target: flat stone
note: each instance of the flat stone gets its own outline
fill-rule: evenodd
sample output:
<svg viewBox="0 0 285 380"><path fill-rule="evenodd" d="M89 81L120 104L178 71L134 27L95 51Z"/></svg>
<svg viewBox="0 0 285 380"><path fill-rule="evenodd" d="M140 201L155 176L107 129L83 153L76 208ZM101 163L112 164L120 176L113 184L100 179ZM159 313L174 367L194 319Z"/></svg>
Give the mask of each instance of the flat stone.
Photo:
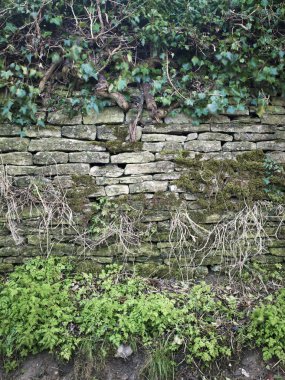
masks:
<svg viewBox="0 0 285 380"><path fill-rule="evenodd" d="M240 142L227 142L222 146L223 151L245 151L256 150L257 148L256 144L252 142L242 141Z"/></svg>
<svg viewBox="0 0 285 380"><path fill-rule="evenodd" d="M96 138L96 126L94 125L73 125L71 126L63 126L62 129L62 136L65 137L77 139L88 140L95 140Z"/></svg>
<svg viewBox="0 0 285 380"><path fill-rule="evenodd" d="M172 161L181 157L181 151L177 151L176 153L167 153L166 151L162 151L155 154L155 159L156 161L167 160ZM192 159L190 158L195 158L195 152L188 152L187 158Z"/></svg>
<svg viewBox="0 0 285 380"><path fill-rule="evenodd" d="M57 176L53 178L53 183L61 188L69 188L74 187L75 184L74 181L71 176L67 176L61 175L63 176Z"/></svg>
<svg viewBox="0 0 285 380"><path fill-rule="evenodd" d="M222 124L231 122L230 121L230 118L226 116L222 115L213 115L211 116L205 120L206 123L210 123L210 124L214 123L218 123Z"/></svg>
<svg viewBox="0 0 285 380"><path fill-rule="evenodd" d="M60 175L85 175L89 174L90 168L89 164L79 163L66 163L68 164L47 165L49 166L38 167L38 169L37 173L41 175L49 176Z"/></svg>
<svg viewBox="0 0 285 380"><path fill-rule="evenodd" d="M183 142L186 140L186 136L175 135L163 134L143 134L142 137L142 141L149 142L162 142L166 141L175 142Z"/></svg>
<svg viewBox="0 0 285 380"><path fill-rule="evenodd" d="M37 173L38 168L34 166L18 166L8 165L4 168L6 168L6 172L8 175L15 176L32 175L36 175ZM1 172L1 167L0 170Z"/></svg>
<svg viewBox="0 0 285 380"><path fill-rule="evenodd" d="M277 130L275 133L275 139L280 140L285 140L285 130Z"/></svg>
<svg viewBox="0 0 285 380"><path fill-rule="evenodd" d="M143 132L143 133L168 134L173 134L177 135L193 133L198 132L205 132L210 131L210 125L208 124L201 124L198 126L194 126L190 124L176 124L172 125L148 125L144 127Z"/></svg>
<svg viewBox="0 0 285 380"><path fill-rule="evenodd" d="M183 145L181 143L175 142L144 142L143 144L143 148L141 149L151 152L155 152L167 151L172 152L172 151L176 152L181 150L183 149Z"/></svg>
<svg viewBox="0 0 285 380"><path fill-rule="evenodd" d="M264 114L262 118L261 117L262 123L272 125L280 125L285 124L285 115L274 115Z"/></svg>
<svg viewBox="0 0 285 380"><path fill-rule="evenodd" d="M68 153L53 151L55 152L37 152L33 157L33 163L36 165L49 165L61 163L67 163L68 161Z"/></svg>
<svg viewBox="0 0 285 380"><path fill-rule="evenodd" d="M153 119L152 118L151 112L147 110L143 110L142 114L140 118L140 123L143 124L143 125L152 123ZM126 123L128 124L136 118L138 113L137 109L131 109L127 112L126 117Z"/></svg>
<svg viewBox="0 0 285 380"><path fill-rule="evenodd" d="M180 178L181 174L176 172L172 172L174 173L169 173L163 174L165 173L159 174L155 174L153 177L154 180L175 180Z"/></svg>
<svg viewBox="0 0 285 380"><path fill-rule="evenodd" d="M124 171L125 170L121 168L116 165L107 165L103 166L93 166L90 170L90 174L91 176L110 177L119 177L123 175Z"/></svg>
<svg viewBox="0 0 285 380"><path fill-rule="evenodd" d="M284 106L278 105L267 106L266 109L266 115L284 115L285 117L285 103Z"/></svg>
<svg viewBox="0 0 285 380"><path fill-rule="evenodd" d="M31 153L25 152L12 152L14 153L10 153L0 154L0 164L4 164L17 165L21 166L24 165L29 166L33 164L33 158Z"/></svg>
<svg viewBox="0 0 285 380"><path fill-rule="evenodd" d="M202 140L217 141L226 141L228 142L233 140L233 136L225 133L223 133L215 132L217 133L207 132L205 133L200 133L198 136L198 140Z"/></svg>
<svg viewBox="0 0 285 380"><path fill-rule="evenodd" d="M14 137L11 138L7 137L4 137L0 138L0 151L1 153L17 151L15 152L24 152L28 150L29 140L30 142L30 140L26 138Z"/></svg>
<svg viewBox="0 0 285 380"><path fill-rule="evenodd" d="M123 141L127 140L127 137L129 132L127 127L123 125L122 126L106 125L101 125L97 127L97 140L110 141L114 141L119 140Z"/></svg>
<svg viewBox="0 0 285 380"><path fill-rule="evenodd" d="M272 159L278 163L282 163L285 164L285 156L284 152L270 152L266 153L266 156L270 157Z"/></svg>
<svg viewBox="0 0 285 380"><path fill-rule="evenodd" d="M25 137L34 138L49 137L53 137L58 138L56 137L61 137L61 127L55 126L51 126L39 127L33 126L35 127L26 127L23 129L24 135Z"/></svg>
<svg viewBox="0 0 285 380"><path fill-rule="evenodd" d="M137 183L141 183L145 181L150 181L154 178L153 177L152 175L139 176L135 176L135 175L133 176L123 177L119 179L119 182L123 184L130 184Z"/></svg>
<svg viewBox="0 0 285 380"><path fill-rule="evenodd" d="M94 112L93 110L89 115L83 116L83 124L116 124L123 123L124 121L124 113L122 109L118 107L107 107L98 113Z"/></svg>
<svg viewBox="0 0 285 380"><path fill-rule="evenodd" d="M261 142L257 142L257 149L266 150L281 151L285 151L285 142L271 141L265 141Z"/></svg>
<svg viewBox="0 0 285 380"><path fill-rule="evenodd" d="M234 140L237 141L247 141L254 142L266 140L273 140L276 138L274 133L270 134L262 133L235 133L234 136Z"/></svg>
<svg viewBox="0 0 285 380"><path fill-rule="evenodd" d="M192 118L184 113L183 113L178 109L174 110L170 113L170 114L165 117L165 123L168 124L176 123L177 124L191 124L192 122Z"/></svg>
<svg viewBox="0 0 285 380"><path fill-rule="evenodd" d="M76 140L63 138L41 138L43 139L31 140L28 150L32 152L51 151L63 151L67 152L78 151L103 151L107 149L93 142Z"/></svg>
<svg viewBox="0 0 285 380"><path fill-rule="evenodd" d="M135 174L138 175L142 174L161 173L168 173L174 171L174 163L167 161L158 161L158 162L142 164L127 164L124 174L127 175Z"/></svg>
<svg viewBox="0 0 285 380"><path fill-rule="evenodd" d="M230 123L232 124L221 125L223 124L212 124L211 127L211 131L214 132L235 133L274 133L276 129L275 128L274 126L266 125L255 124L245 125L236 124Z"/></svg>
<svg viewBox="0 0 285 380"><path fill-rule="evenodd" d="M273 248L269 248L269 251L272 255L277 256L285 256L285 247L281 247L277 248L278 247L271 247Z"/></svg>
<svg viewBox="0 0 285 380"><path fill-rule="evenodd" d="M101 187L97 186L93 193L88 195L88 198L93 198L106 196L105 188L103 186Z"/></svg>
<svg viewBox="0 0 285 380"><path fill-rule="evenodd" d="M75 116L71 118L64 114L63 110L58 110L60 111L53 112L49 112L48 115L47 121L49 124L60 125L77 125L82 123L82 115L80 114Z"/></svg>
<svg viewBox="0 0 285 380"><path fill-rule="evenodd" d="M272 105L279 106L284 106L285 108L285 98L279 97L272 97L271 100Z"/></svg>
<svg viewBox="0 0 285 380"><path fill-rule="evenodd" d="M190 141L195 140L198 138L198 134L196 133L191 133L187 135L186 140L186 141Z"/></svg>
<svg viewBox="0 0 285 380"><path fill-rule="evenodd" d="M148 192L152 193L157 192L164 192L167 190L168 186L168 182L158 181L146 181L146 182L134 184L131 184L129 185L130 193L143 193Z"/></svg>
<svg viewBox="0 0 285 380"><path fill-rule="evenodd" d="M185 149L194 151L203 152L220 151L221 149L221 142L219 141L211 141L193 140L195 141L190 141L185 143L184 146Z"/></svg>
<svg viewBox="0 0 285 380"><path fill-rule="evenodd" d="M105 187L106 195L109 196L114 196L126 194L129 194L129 186L125 185L110 185L112 186L107 186Z"/></svg>
<svg viewBox="0 0 285 380"><path fill-rule="evenodd" d="M113 155L111 158L111 162L114 163L146 163L151 162L155 160L155 155L149 152L132 152L130 153L121 153L117 155Z"/></svg>
<svg viewBox="0 0 285 380"><path fill-rule="evenodd" d="M107 152L77 152L73 153L69 153L69 162L94 163L95 164L98 163L109 163L110 161L110 154Z"/></svg>
<svg viewBox="0 0 285 380"><path fill-rule="evenodd" d="M209 152L211 153L206 153L201 156L200 160L202 161L211 160L209 159L220 160L231 160L235 159L235 153L241 153L239 152ZM242 153L244 153L243 151Z"/></svg>
<svg viewBox="0 0 285 380"><path fill-rule="evenodd" d="M21 127L15 125L5 124L1 124L0 127L0 136L6 137L5 136L9 137L14 136L18 136L19 138L21 131Z"/></svg>
<svg viewBox="0 0 285 380"><path fill-rule="evenodd" d="M120 183L119 178L103 177L96 177L96 184L101 186L108 185L115 185Z"/></svg>

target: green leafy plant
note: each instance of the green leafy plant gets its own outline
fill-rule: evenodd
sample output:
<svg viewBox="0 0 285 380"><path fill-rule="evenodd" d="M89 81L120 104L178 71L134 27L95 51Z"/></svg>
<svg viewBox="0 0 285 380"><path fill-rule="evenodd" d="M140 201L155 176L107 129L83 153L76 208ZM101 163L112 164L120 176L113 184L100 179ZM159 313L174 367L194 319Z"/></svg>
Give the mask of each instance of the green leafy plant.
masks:
<svg viewBox="0 0 285 380"><path fill-rule="evenodd" d="M283 166L275 161L269 157L265 157L264 162L265 177L263 179L264 186L264 190L268 197L273 201L278 202L282 202L284 195L284 186L280 185L274 183L274 178L276 181L276 178L284 176L284 170Z"/></svg>

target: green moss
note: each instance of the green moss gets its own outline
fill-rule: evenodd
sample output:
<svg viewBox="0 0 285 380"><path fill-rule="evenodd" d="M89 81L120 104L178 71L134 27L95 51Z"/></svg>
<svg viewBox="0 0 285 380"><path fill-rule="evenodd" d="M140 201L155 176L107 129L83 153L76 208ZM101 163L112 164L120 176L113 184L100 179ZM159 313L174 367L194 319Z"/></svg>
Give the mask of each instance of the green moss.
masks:
<svg viewBox="0 0 285 380"><path fill-rule="evenodd" d="M265 180L268 175L264 166L265 154L261 151L253 151L237 156L237 160L201 160L200 156L191 159L182 156L177 159L175 163L188 168L175 183L180 187L197 195L199 205L204 208L213 211L234 210L238 210L245 199L249 203L261 200L274 200L274 191L271 189L281 189L281 192L276 193L280 202L285 200L285 195L283 191L285 188L285 181L284 176L274 175L270 177L270 189L266 188Z"/></svg>
<svg viewBox="0 0 285 380"><path fill-rule="evenodd" d="M105 145L108 150L111 154L116 154L124 152L137 152L142 150L142 142L129 142L118 140L114 140L116 141L109 141L105 143Z"/></svg>
<svg viewBox="0 0 285 380"><path fill-rule="evenodd" d="M83 208L88 202L88 198L91 194L95 193L98 187L94 178L88 175L73 175L72 178L74 184L73 184L72 188L67 190L66 194L68 203L74 212L82 212Z"/></svg>

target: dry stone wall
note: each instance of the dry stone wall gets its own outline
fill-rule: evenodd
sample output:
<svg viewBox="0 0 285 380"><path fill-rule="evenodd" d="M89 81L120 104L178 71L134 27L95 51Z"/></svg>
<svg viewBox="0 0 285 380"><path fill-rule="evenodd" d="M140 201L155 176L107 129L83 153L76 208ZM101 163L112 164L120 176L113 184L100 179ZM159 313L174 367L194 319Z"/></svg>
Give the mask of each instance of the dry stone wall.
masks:
<svg viewBox="0 0 285 380"><path fill-rule="evenodd" d="M152 233L148 240L139 246L134 247L130 258L116 250L116 241L112 241L106 246L84 249L84 253L69 226L53 228L48 238L49 252L59 255L73 256L83 258L97 266L118 261L136 262L137 266L144 272L166 273L170 262L175 262L170 257L171 244L169 234L172 215L183 201L187 209L204 213L203 225L209 228L219 221L220 215L206 213L197 201L197 195L178 186L177 182L186 169L177 162L177 158L182 157L193 158L200 154L201 161L214 160L234 160L243 153L261 150L275 162L281 165L285 164L285 100L276 98L268 108L266 114L259 118L254 109L249 108L236 114L212 116L198 125L193 125L188 116L178 112L166 117L163 124L155 124L147 110L143 111L141 121L136 130L135 142L130 142L129 125L137 113L133 108L125 114L122 110L115 106L105 108L101 113L69 118L62 111L52 112L45 112L46 127L21 127L10 125L0 124L0 158L2 178L6 177L14 189L27 189L32 181L38 178L59 187L64 193L81 225L87 224L92 215L92 203L103 197L127 203L132 207L142 211L142 224L151 228ZM29 258L45 252L47 242L41 239L39 231L42 227L38 207L25 207L21 210L15 222L22 238L15 242L11 228L7 222L7 209L3 197L0 221L0 272L12 270L14 264L20 263ZM258 259L271 263L282 263L285 258L285 246L284 227L281 222L278 239L275 244L272 239L268 244L267 256ZM220 256L203 259L203 264L197 267L196 262L191 261L191 269L203 273L220 268ZM274 224L280 221L271 219L268 226L268 235L275 235ZM191 255L191 249L187 254Z"/></svg>

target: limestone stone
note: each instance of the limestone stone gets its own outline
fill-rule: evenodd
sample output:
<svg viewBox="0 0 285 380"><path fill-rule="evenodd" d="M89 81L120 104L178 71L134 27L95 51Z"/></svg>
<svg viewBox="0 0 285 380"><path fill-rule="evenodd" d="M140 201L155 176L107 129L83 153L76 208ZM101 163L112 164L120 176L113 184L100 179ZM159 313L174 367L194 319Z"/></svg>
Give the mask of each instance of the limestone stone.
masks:
<svg viewBox="0 0 285 380"><path fill-rule="evenodd" d="M69 162L91 163L93 164L100 163L109 163L110 161L110 154L107 152L77 152L73 153L69 153Z"/></svg>
<svg viewBox="0 0 285 380"><path fill-rule="evenodd" d="M13 264L9 263L0 263L0 273L5 273L13 271Z"/></svg>
<svg viewBox="0 0 285 380"><path fill-rule="evenodd" d="M225 133L213 132L208 132L204 133L200 133L198 136L198 140L202 140L217 141L224 141L229 142L233 140L233 136Z"/></svg>
<svg viewBox="0 0 285 380"><path fill-rule="evenodd" d="M119 177L123 175L124 171L125 170L121 168L116 165L106 165L104 166L93 166L90 171L90 175L92 176L96 176L104 177L102 176L109 177Z"/></svg>
<svg viewBox="0 0 285 380"><path fill-rule="evenodd" d="M133 175L134 176L129 176L120 178L119 181L120 183L125 184L140 183L146 181L150 181L154 178L153 177L152 175L139 176Z"/></svg>
<svg viewBox="0 0 285 380"><path fill-rule="evenodd" d="M82 123L82 115L80 114L75 116L71 118L66 115L63 110L58 110L60 111L53 112L49 112L48 115L47 120L49 124L60 125L77 125Z"/></svg>
<svg viewBox="0 0 285 380"><path fill-rule="evenodd" d="M193 201L197 199L197 198L194 194L188 193L184 193L183 196L184 199L188 201Z"/></svg>
<svg viewBox="0 0 285 380"><path fill-rule="evenodd" d="M117 155L113 155L111 158L111 162L120 164L123 163L146 163L154 161L155 157L153 153L147 152L132 152L130 153L121 153Z"/></svg>
<svg viewBox="0 0 285 380"><path fill-rule="evenodd" d="M155 152L168 151L172 153L172 151L176 152L182 150L183 146L181 143L177 142L172 142L169 141L165 142L144 142L143 145L143 150L145 150L151 152Z"/></svg>
<svg viewBox="0 0 285 380"><path fill-rule="evenodd" d="M285 117L285 106L278 105L274 105L272 106L267 106L266 109L266 114L270 115L274 114L279 115L284 115Z"/></svg>
<svg viewBox="0 0 285 380"><path fill-rule="evenodd" d="M173 171L174 169L174 163L167 161L157 161L159 162L140 164L127 164L125 170L124 174L126 175L130 175L134 174L138 175L142 174L163 173L168 173Z"/></svg>
<svg viewBox="0 0 285 380"><path fill-rule="evenodd" d="M186 140L186 136L175 135L161 134L143 134L142 137L142 141L149 142L162 142L166 141L175 142L183 142Z"/></svg>
<svg viewBox="0 0 285 380"><path fill-rule="evenodd" d="M170 113L170 114L166 116L165 121L166 124L174 124L172 123L181 124L192 124L192 120L191 117L182 112L178 109L174 110Z"/></svg>
<svg viewBox="0 0 285 380"><path fill-rule="evenodd" d="M96 111L91 112L88 116L83 116L83 124L119 124L124 122L124 114L123 110L118 107L107 107L98 113L94 112Z"/></svg>
<svg viewBox="0 0 285 380"><path fill-rule="evenodd" d="M0 136L6 137L5 136L9 137L14 136L20 136L21 131L21 127L14 125L7 124L4 124L0 125Z"/></svg>
<svg viewBox="0 0 285 380"><path fill-rule="evenodd" d="M270 247L269 250L270 253L275 256L285 256L285 247Z"/></svg>
<svg viewBox="0 0 285 380"><path fill-rule="evenodd" d="M284 152L269 152L265 154L267 155L266 156L270 157L270 158L279 163L281 163L285 164L285 156Z"/></svg>
<svg viewBox="0 0 285 380"><path fill-rule="evenodd" d="M114 196L126 194L129 194L129 186L125 185L112 185L110 186L106 186L105 191L107 196Z"/></svg>
<svg viewBox="0 0 285 380"><path fill-rule="evenodd" d="M97 186L95 190L94 188L94 192L91 193L93 194L89 194L88 197L89 198L94 198L99 197L106 196L105 188L102 185L101 187Z"/></svg>
<svg viewBox="0 0 285 380"><path fill-rule="evenodd" d="M31 127L25 127L23 130L24 136L27 137L34 138L49 137L53 137L58 138L56 137L61 137L61 127L57 126L50 126L48 125L44 127L35 127L37 126Z"/></svg>
<svg viewBox="0 0 285 380"><path fill-rule="evenodd" d="M257 142L257 149L266 150L281 151L285 151L285 142L271 141L265 141L261 142Z"/></svg>
<svg viewBox="0 0 285 380"><path fill-rule="evenodd" d="M101 125L97 127L97 140L111 141L120 140L124 141L127 139L128 133L128 129L127 127L123 125L119 126L109 125Z"/></svg>
<svg viewBox="0 0 285 380"><path fill-rule="evenodd" d="M274 115L264 114L262 118L261 117L262 123L272 125L280 125L285 124L285 115Z"/></svg>
<svg viewBox="0 0 285 380"><path fill-rule="evenodd" d="M85 175L89 174L90 168L91 167L87 164L75 163L69 163L65 164L49 165L47 166L39 167L37 173L38 174L46 176L63 175Z"/></svg>
<svg viewBox="0 0 285 380"><path fill-rule="evenodd" d="M285 108L285 98L279 97L272 97L271 100L272 105L277 106L284 106Z"/></svg>
<svg viewBox="0 0 285 380"><path fill-rule="evenodd" d="M198 138L198 134L196 133L191 133L187 135L186 140L186 141L190 141L195 140Z"/></svg>
<svg viewBox="0 0 285 380"><path fill-rule="evenodd" d="M14 152L12 153L8 153L0 154L0 164L4 164L19 165L24 165L28 166L32 165L33 161L33 158L31 153L25 152Z"/></svg>
<svg viewBox="0 0 285 380"><path fill-rule="evenodd" d="M36 175L37 173L38 168L34 166L24 166L26 165L21 166L7 165L6 168L6 172L8 175L15 176L32 175ZM0 170L1 172L1 167Z"/></svg>
<svg viewBox="0 0 285 380"><path fill-rule="evenodd" d="M101 186L108 185L115 185L120 183L119 178L103 177L96 177L96 184Z"/></svg>
<svg viewBox="0 0 285 380"><path fill-rule="evenodd" d="M142 183L132 184L129 185L130 193L143 193L148 192L152 193L157 192L164 192L166 191L168 186L168 182L164 181L146 181Z"/></svg>
<svg viewBox="0 0 285 380"><path fill-rule="evenodd" d="M221 149L221 142L219 141L209 141L197 140L193 140L195 141L190 141L185 143L184 146L185 149L194 151L203 152L220 151Z"/></svg>
<svg viewBox="0 0 285 380"><path fill-rule="evenodd" d="M30 140L26 138L14 137L11 138L7 137L4 137L0 138L0 153L11 152L15 151L18 152L24 152L28 150L28 146Z"/></svg>
<svg viewBox="0 0 285 380"><path fill-rule="evenodd" d="M73 187L75 185L74 181L71 176L63 175L61 176L56 176L53 178L53 182L56 186L60 186L62 188L67 189Z"/></svg>
<svg viewBox="0 0 285 380"><path fill-rule="evenodd" d="M195 126L191 124L172 124L168 125L146 125L143 130L143 133L147 133L149 134L153 133L157 134L161 133L162 134L173 134L177 135L193 133L198 132L205 132L210 131L210 125L208 124L200 124L199 126Z"/></svg>
<svg viewBox="0 0 285 380"><path fill-rule="evenodd" d="M163 221L171 219L170 218L170 212L168 211L150 210L145 210L142 216L142 221L145 222L159 222Z"/></svg>
<svg viewBox="0 0 285 380"><path fill-rule="evenodd" d="M253 124L245 125L230 123L232 124L212 124L211 127L211 131L214 132L235 133L274 133L275 131L275 127L273 126L267 125Z"/></svg>
<svg viewBox="0 0 285 380"><path fill-rule="evenodd" d="M229 117L228 117L224 115L214 115L210 116L207 120L206 118L206 123L211 123L209 124L216 123L222 124L226 123L229 123L230 121Z"/></svg>
<svg viewBox="0 0 285 380"><path fill-rule="evenodd" d="M33 163L36 165L48 165L62 163L67 163L68 161L68 153L53 151L55 152L37 152L33 157Z"/></svg>
<svg viewBox="0 0 285 380"><path fill-rule="evenodd" d="M277 130L275 133L275 138L278 140L285 140L285 130Z"/></svg>
<svg viewBox="0 0 285 380"><path fill-rule="evenodd" d="M223 151L239 151L256 150L256 148L257 148L255 143L247 141L242 141L240 142L226 142L223 146Z"/></svg>
<svg viewBox="0 0 285 380"><path fill-rule="evenodd" d="M235 133L234 136L234 140L237 141L247 141L254 142L266 140L273 140L276 138L274 133L270 134L262 133Z"/></svg>
<svg viewBox="0 0 285 380"><path fill-rule="evenodd" d="M175 180L180 178L181 174L176 172L172 172L174 173L169 173L163 174L165 173L159 174L155 174L153 177L154 180Z"/></svg>
<svg viewBox="0 0 285 380"><path fill-rule="evenodd" d="M64 137L77 139L88 140L95 140L96 138L96 126L94 125L73 125L71 126L63 126L62 129L62 136Z"/></svg>
<svg viewBox="0 0 285 380"><path fill-rule="evenodd" d="M43 139L31 140L28 150L32 152L51 151L63 151L67 152L80 151L104 151L106 147L103 147L90 141L83 141L71 139L61 138L41 138Z"/></svg>
<svg viewBox="0 0 285 380"><path fill-rule="evenodd" d="M167 151L163 151L156 153L155 154L155 161L167 160L172 161L181 157L181 150L180 150L175 153L167 153ZM190 159L195 158L195 152L188 152L187 158L189 158Z"/></svg>

